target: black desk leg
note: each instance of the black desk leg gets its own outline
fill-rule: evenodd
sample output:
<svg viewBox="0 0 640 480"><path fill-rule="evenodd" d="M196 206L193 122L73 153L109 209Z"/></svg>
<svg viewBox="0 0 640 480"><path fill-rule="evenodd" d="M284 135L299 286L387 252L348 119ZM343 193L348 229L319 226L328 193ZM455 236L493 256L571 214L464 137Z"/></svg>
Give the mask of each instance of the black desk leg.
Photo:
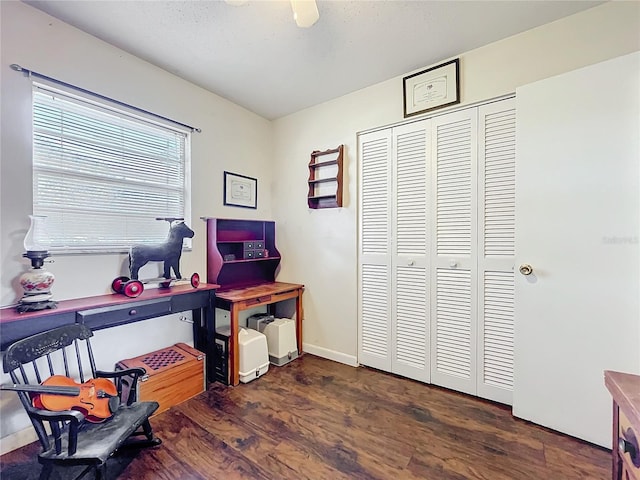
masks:
<svg viewBox="0 0 640 480"><path fill-rule="evenodd" d="M205 351L207 356L207 377L210 382L216 382L216 365L217 359L216 342L215 338L216 334L215 307L215 293L211 292L208 304L204 309L204 320L205 326L204 330L206 347Z"/></svg>

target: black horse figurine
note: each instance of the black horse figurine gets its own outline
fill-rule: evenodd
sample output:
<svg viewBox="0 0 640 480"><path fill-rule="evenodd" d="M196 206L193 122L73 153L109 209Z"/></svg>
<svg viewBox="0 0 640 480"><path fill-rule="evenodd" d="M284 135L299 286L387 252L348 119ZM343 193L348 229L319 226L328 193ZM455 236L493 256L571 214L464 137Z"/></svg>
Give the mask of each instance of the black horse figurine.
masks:
<svg viewBox="0 0 640 480"><path fill-rule="evenodd" d="M172 268L176 279L181 279L181 274L179 270L179 263L181 256L184 238L193 238L194 232L183 222L178 222L171 226L168 237L166 242L162 244L150 245L135 245L130 248L129 257L129 268L132 279L138 279L138 275L139 269L150 261L164 261L164 278L171 278L170 271Z"/></svg>

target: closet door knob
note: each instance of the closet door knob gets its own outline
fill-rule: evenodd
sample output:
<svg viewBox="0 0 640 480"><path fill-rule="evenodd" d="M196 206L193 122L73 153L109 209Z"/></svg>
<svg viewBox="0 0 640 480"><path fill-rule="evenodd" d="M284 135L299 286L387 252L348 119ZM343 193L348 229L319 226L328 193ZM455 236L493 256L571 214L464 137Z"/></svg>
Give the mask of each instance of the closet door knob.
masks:
<svg viewBox="0 0 640 480"><path fill-rule="evenodd" d="M522 264L519 268L520 273L523 275L528 275L532 274L533 270L532 266L528 264Z"/></svg>

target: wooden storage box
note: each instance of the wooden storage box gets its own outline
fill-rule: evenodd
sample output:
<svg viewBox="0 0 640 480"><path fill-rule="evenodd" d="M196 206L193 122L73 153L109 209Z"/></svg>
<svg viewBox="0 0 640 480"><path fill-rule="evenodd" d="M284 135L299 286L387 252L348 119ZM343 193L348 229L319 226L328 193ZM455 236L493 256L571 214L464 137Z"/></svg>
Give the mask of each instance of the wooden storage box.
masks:
<svg viewBox="0 0 640 480"><path fill-rule="evenodd" d="M170 347L118 362L115 369L120 370L139 367L146 369L146 375L139 380L138 389L138 400L145 401L155 400L160 404L156 414L197 395L206 389L205 362L205 354L183 343L178 343Z"/></svg>

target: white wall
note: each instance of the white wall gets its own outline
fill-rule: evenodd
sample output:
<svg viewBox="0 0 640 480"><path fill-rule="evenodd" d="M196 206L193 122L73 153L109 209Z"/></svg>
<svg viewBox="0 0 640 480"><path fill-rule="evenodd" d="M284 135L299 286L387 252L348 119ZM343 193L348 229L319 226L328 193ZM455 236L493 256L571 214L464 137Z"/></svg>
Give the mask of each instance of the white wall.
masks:
<svg viewBox="0 0 640 480"><path fill-rule="evenodd" d="M279 248L285 253L280 277L306 284L304 303L305 310L304 333L305 350L355 365L357 357L357 132L402 121L402 77L398 77L274 121L274 169L277 173L274 184L273 201ZM640 5L636 2L612 2L460 55L462 105L473 103L511 93L519 86L640 49ZM346 145L345 203L342 209L308 210L306 202L309 155L311 151L336 147L339 143Z"/></svg>
<svg viewBox="0 0 640 480"><path fill-rule="evenodd" d="M0 5L1 27L0 95L1 99L0 232L0 305L13 305L21 295L16 279L29 265L21 256L23 249L22 242L29 224L28 219L32 206L31 171L31 81L9 68L13 63L202 129L202 133L192 135L192 213L191 226L195 232L193 251L182 254L181 270L187 276L196 271L206 278L206 226L199 216L212 216L268 219L272 217L271 188L272 126L269 121L80 31L21 2L3 1ZM192 342L191 325L172 316L96 332L95 349L103 368L110 369L117 361L180 342ZM54 263L47 266L57 277L52 292L57 300L109 293L111 281L117 276L128 273L123 254L53 256ZM252 210L223 206L223 170L258 178L258 210ZM17 401L17 397L10 392L0 392L0 424L3 452L15 445L7 436L28 426L28 421Z"/></svg>

